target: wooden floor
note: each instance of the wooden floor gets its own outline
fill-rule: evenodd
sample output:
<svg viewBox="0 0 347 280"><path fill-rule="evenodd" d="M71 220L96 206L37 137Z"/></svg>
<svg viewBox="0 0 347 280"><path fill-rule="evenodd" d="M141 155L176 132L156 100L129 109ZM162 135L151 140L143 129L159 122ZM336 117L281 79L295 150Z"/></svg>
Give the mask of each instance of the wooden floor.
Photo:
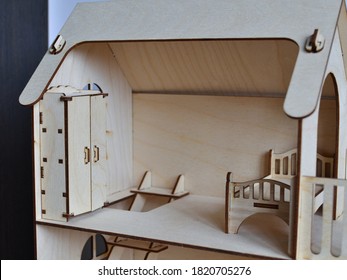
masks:
<svg viewBox="0 0 347 280"><path fill-rule="evenodd" d="M169 244L233 254L249 255L261 258L280 259L291 259L287 253L288 231L287 224L275 216L267 215L256 215L246 219L241 226L238 234L224 234L224 206L225 202L223 198L218 198L194 195L190 195L147 212L131 212L110 207L101 209L91 213L75 217L66 223L43 220L38 221L39 224L45 224L85 231L96 232L159 242L165 244Z"/></svg>

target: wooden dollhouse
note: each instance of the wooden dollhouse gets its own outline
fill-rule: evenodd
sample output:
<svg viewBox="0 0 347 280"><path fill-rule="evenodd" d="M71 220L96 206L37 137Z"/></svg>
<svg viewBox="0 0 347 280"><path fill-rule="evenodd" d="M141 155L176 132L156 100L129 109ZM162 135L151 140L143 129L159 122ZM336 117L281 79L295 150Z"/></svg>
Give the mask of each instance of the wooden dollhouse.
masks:
<svg viewBox="0 0 347 280"><path fill-rule="evenodd" d="M212 0L168 1L164 0L132 1L116 1L78 4L38 67L20 97L20 103L33 107L33 145L37 259L185 259L189 258L322 259L347 259L347 219L343 209L346 204L347 104L347 50L347 15L344 0L273 1L267 0Z"/></svg>

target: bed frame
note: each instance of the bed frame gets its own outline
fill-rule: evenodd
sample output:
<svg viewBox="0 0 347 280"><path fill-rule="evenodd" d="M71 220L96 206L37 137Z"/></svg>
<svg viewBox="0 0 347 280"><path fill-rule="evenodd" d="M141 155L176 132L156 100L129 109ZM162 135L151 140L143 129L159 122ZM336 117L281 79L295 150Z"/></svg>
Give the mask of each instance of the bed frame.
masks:
<svg viewBox="0 0 347 280"><path fill-rule="evenodd" d="M295 181L297 173L297 163L298 157L297 149L293 149L283 153L276 153L271 149L269 153L270 157L270 174L264 178L243 182L234 182L230 171L227 175L226 182L226 199L225 220L226 218L225 229L225 233L237 233L244 220L250 216L259 213L268 213L273 214L279 217L289 224L289 217L291 194L291 188L295 186ZM318 177L332 178L335 158L325 157L317 153L317 168L316 172ZM314 213L318 210L323 202L323 189L316 185L314 204Z"/></svg>

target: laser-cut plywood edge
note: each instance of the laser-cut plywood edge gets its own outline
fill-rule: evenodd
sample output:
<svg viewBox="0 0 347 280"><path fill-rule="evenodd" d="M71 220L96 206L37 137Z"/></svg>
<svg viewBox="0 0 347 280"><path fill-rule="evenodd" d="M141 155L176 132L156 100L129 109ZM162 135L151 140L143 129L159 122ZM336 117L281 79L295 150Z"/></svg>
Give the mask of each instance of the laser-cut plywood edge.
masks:
<svg viewBox="0 0 347 280"><path fill-rule="evenodd" d="M287 38L297 43L300 50L291 85L288 90L285 106L285 110L288 115L297 118L308 116L314 111L322 85L322 81L338 19L341 9L345 9L343 1L339 0L330 1L328 7L323 0L306 2L298 1L288 3L260 3L254 0L233 2L227 1L219 2L221 9L216 9L215 2L206 0L204 3L193 1L181 1L172 6L169 1L156 1L154 6L151 1L128 3L130 2L79 4L61 31L62 35L66 41L66 46L59 54L53 55L47 53L20 97L20 103L24 105L32 105L37 102L57 70L63 59L72 48L82 42L91 41L154 40L163 40L216 39L220 38L239 39L251 38L255 39L268 38ZM318 54L308 54L304 49L306 39L318 28L326 39L323 51ZM164 19L166 15L165 11L177 14L170 23ZM248 18L247 22L243 22L243 12L254 16ZM126 19L127 10L132 10L136 17L130 16ZM106 26L115 26L122 26L122 28L102 28ZM176 28L178 22L181 27L183 23L187 28ZM213 17L214 11L219 12L218 17ZM157 17L149 17L150 13L156 13ZM163 22L167 23L167 28L162 28ZM261 9L270 5L272 9ZM296 14L299 20L292 20ZM324 13L320 12L324 6ZM154 29L155 25L161 29ZM126 25L120 23L127 21ZM99 21L93 21L96 17ZM259 19L263 23L259 25ZM259 11L263 12L260 17Z"/></svg>
<svg viewBox="0 0 347 280"><path fill-rule="evenodd" d="M347 4L342 4L343 6L340 13L338 25L338 32L341 45L342 52L345 54L347 54ZM344 65L346 77L347 80L347 55L344 55L343 57L344 63Z"/></svg>
<svg viewBox="0 0 347 280"><path fill-rule="evenodd" d="M249 224L249 228L244 226L242 234L234 235L228 235L223 232L222 225L222 212L224 203L222 198L212 198L201 196L190 195L148 212L132 212L107 208L95 211L92 215L75 217L67 223L63 223L56 221L49 222L41 220L36 223L42 228L51 229L53 243L55 239L55 229L63 228L67 233L77 231L84 231L145 241L169 245L200 249L215 252L254 257L260 259L290 259L285 249L286 245L286 231L283 227L283 221L264 217L255 223L259 226L265 220L268 226L265 231L258 231L257 237L267 241L267 246L263 246L252 237L255 224ZM46 245L55 247L49 241ZM201 205L208 205L208 207L201 207ZM280 240L273 241L280 236ZM130 219L134 223L128 223ZM40 238L48 238L46 235ZM43 245L40 240L39 244Z"/></svg>
<svg viewBox="0 0 347 280"><path fill-rule="evenodd" d="M237 182L233 181L231 172L227 173L226 184L225 232L236 234L244 220L257 213L270 213L282 218L290 227L290 201L293 196L289 193L298 186L295 181L298 180L296 171L297 169L297 148L286 152L277 154L270 150L270 175L263 178L245 182ZM339 224L340 228L344 226L343 207L346 196L343 189L338 194L334 193L334 184L341 183L335 186L344 186L347 182L346 180L342 180L332 179L334 166L334 158L330 157L325 157L317 153L317 177L310 177L311 186L306 184L306 177L301 178L305 192L303 204L309 204L309 207L303 206L306 212L300 216L299 223L305 223L305 230L300 229L305 237L303 241L299 240L299 258L326 258L344 258L346 254L345 248L340 244L338 239L343 237L343 229L341 234L335 227L334 238L331 230L329 231L333 224ZM321 208L324 212L329 211L324 216L322 220L323 233L328 242L323 242L319 244L320 241L316 234L312 234L311 232L317 231L318 225L313 230L313 219L317 225L320 215L317 211ZM315 257L312 252L310 256L311 247L319 247L322 246L322 255L319 257ZM330 247L340 252L341 256L333 255L328 253ZM323 186L328 184L330 184L326 190ZM289 239L289 248L290 249L291 240ZM336 210L337 206L342 208ZM307 238L308 234L312 239ZM330 210L324 210L326 208Z"/></svg>
<svg viewBox="0 0 347 280"><path fill-rule="evenodd" d="M347 250L345 241L343 246L341 254L334 252L332 244L328 244L331 240L332 229L331 225L335 222L330 218L336 215L336 220L342 220L342 231L344 241L346 237L346 215L338 216L343 210L343 204L346 205L346 193L345 189L346 181L346 166L347 132L345 127L346 109L346 100L347 84L345 67L342 57L340 38L336 33L333 43L326 71L325 78L332 74L335 80L336 86L334 90L336 98L335 100L338 113L336 124L337 128L336 133L338 140L334 143L335 149L335 164L334 176L340 179L322 178L316 177L316 164L315 156L317 152L318 135L313 132L318 130L319 114L320 108L308 117L300 121L301 132L299 136L300 149L299 150L301 164L298 169L298 181L299 191L296 191L294 196L296 207L292 214L298 217L297 223L294 227L297 235L297 240L293 251L297 259L346 259L346 254ZM314 209L312 196L316 185L323 186L327 191L324 197L324 202L326 206L323 205L323 222L321 228L321 232L325 238L320 244L320 252L312 247L312 237L311 232L317 229L310 230L311 223L314 219L312 213ZM339 198L332 203L331 196L336 197L337 193ZM331 209L337 208L336 213L332 213ZM329 219L325 218L330 215Z"/></svg>
<svg viewBox="0 0 347 280"><path fill-rule="evenodd" d="M135 195L133 200L129 208L129 211L135 211L140 212L144 209L147 199L152 196L168 197L166 203L169 203L175 199L182 198L190 193L184 190L184 175L179 175L175 184L172 189L152 187L152 175L151 171L146 171L137 189L133 189L129 191ZM156 259L159 253L168 249L168 246L157 243L145 241L140 241L130 238L122 238L117 236L115 237L110 237L108 242L109 250L107 255L107 259L122 259L124 255L140 255L141 259ZM138 251L145 251L142 255Z"/></svg>
<svg viewBox="0 0 347 280"><path fill-rule="evenodd" d="M169 24L168 29L162 28L160 31L151 29L154 25L152 21L156 20L158 24L162 18L162 15L154 19L152 18L143 24L139 30L134 30L139 26L134 27L130 25L130 30L112 28L112 30L107 29L104 34L95 33L98 27L94 25L93 17L99 13L106 13L107 8L117 4L112 3L96 5L97 9L89 9L95 4L81 5L79 6L63 29L61 33L67 41L66 47L61 53L54 55L46 55L43 61L40 65L21 96L21 103L28 105L32 104L40 99L40 94L43 88L53 85L72 85L78 88L83 88L84 83L95 81L108 88L105 92L110 92L110 97L108 101L107 117L108 121L107 134L108 138L107 143L109 149L108 180L109 185L108 198L106 201L123 189L135 185L133 182L139 180L139 175L142 171L151 169L157 171L157 169L152 167L151 161L142 163L146 153L141 153L145 150L152 152L154 149L153 157L156 161L160 157L170 160L175 164L165 164L163 169L165 174L157 173L163 177L172 177L167 170L172 171L177 165L182 166L177 159L182 155L186 156L186 153L174 155L173 151L177 152L177 145L174 150L164 145L164 149L160 144L172 145L179 143L182 147L183 137L192 135L178 134L170 134L170 141L163 141L163 137L159 143L155 140L168 132L165 128L161 127L163 122L159 117L161 123L142 123L135 128L140 131L139 135L135 135L136 131L132 129L132 120L138 121L140 119L149 116L143 113L136 117L132 113L132 102L142 98L134 94L131 86L121 66L115 57L118 53L115 47L119 40L123 40L141 43L150 40L160 42L176 40L176 42L206 41L213 39L232 39L241 40L251 38L255 45L262 40L271 38L275 40L278 39L289 38L298 44L299 48L299 55L292 79L290 84L286 98L285 109L287 114L295 118L305 118L300 120L300 125L296 131L300 131L298 139L299 154L302 161L300 167L299 174L303 176L315 176L313 168L315 164L314 160L317 150L316 136L317 128L316 120L322 85L323 85L327 76L332 73L336 79L339 90L341 96L340 105L341 110L339 123L340 129L339 142L334 150L338 152L339 169L337 173L338 178L346 178L345 165L341 163L345 161L347 145L347 135L345 127L346 111L344 104L347 104L343 93L346 92L346 72L343 63L342 51L345 41L340 33L335 33L338 14L341 14L337 4L341 1L331 1L329 7L325 7L324 1L312 1L312 7L310 6L311 2L301 3L297 2L274 4L274 10L278 11L284 8L287 15L290 14L290 19L285 17L285 14L277 14L270 10L262 11L270 16L264 16L264 14L259 12L264 4L251 0L239 2L237 13L242 14L242 9L250 9L250 14L254 15L254 21L261 19L265 20L263 27L271 24L275 28L267 30L258 30L257 25L250 24L243 26L238 25L232 26L230 22L226 25L220 25L224 21L219 19L210 26L207 25L213 21L207 21L202 24L208 24L199 30L194 27L196 23L203 22L202 13L206 8L199 2L198 13L193 15L195 20L190 19L188 20L190 8L181 15L187 20L184 21L192 29L180 30L175 29L175 22ZM120 222L121 228L111 228L106 223L101 225L98 220L92 220L96 213L90 213L90 220L79 217L76 220L72 218L68 225L61 223L44 221L39 217L37 217L37 224L45 225L54 224L70 229L72 231L76 229L107 233L115 232L125 236L130 236L139 238L143 238L149 241L162 240L166 242L178 244L183 243L187 246L197 246L201 248L220 250L224 250L224 243L221 247L219 238L226 242L233 241L220 234L224 232L221 226L217 226L215 231L210 232L208 226L213 225L214 227L221 217L210 217L208 213L198 214L193 211L205 211L197 207L203 203L211 203L210 197L202 198L191 197L189 196L184 198L180 202L154 210L154 212L144 214L149 220L153 227L159 225L152 221L159 218L162 210L168 216L180 222L184 220L185 216L171 211L171 207L175 208L177 204L188 212L185 212L193 217L188 225L182 225L190 228L191 232L202 230L206 230L205 235L201 237L203 243L198 243L183 231L177 231L181 236L177 239L175 228L171 230L171 235L166 235L165 231L152 234L141 228L131 228L132 225L127 225L122 228L122 223L129 221L129 217L136 220L136 213L131 213ZM215 119L218 119L223 124L227 122L231 134L226 135L222 134L225 139L236 138L240 143L246 139L236 137L245 135L243 130L237 130L237 128L245 127L247 122L243 123L233 131L230 128L233 121L225 117L218 114L214 115L211 109L207 112L200 109L194 112L195 107L189 107L191 104L178 114L189 112L189 116L195 119L195 124L199 123L199 120L207 121L205 126L204 135L198 139L205 139L201 150L197 149L201 154L207 149L211 150L207 157L194 157L194 162L192 165L196 164L195 158L200 162L204 162L205 158L210 158L214 151L211 144L217 144L214 146L224 153L219 159L229 157L232 163L238 161L233 157L238 155L239 151L226 154L227 148L231 146L221 146L224 142L217 141L213 138L206 137L210 133L211 123L214 129L216 125ZM313 30L318 27L326 40L324 49L318 53L307 53L304 49L307 37L311 35ZM250 100L244 97L243 101L247 100L248 110L252 104L252 110L260 109L262 115L261 119L263 120L266 113L271 113L271 117L266 120L266 125L275 127L275 123L279 120L274 118L275 108L280 107L267 103L265 107L269 109L268 111L262 111L263 108L257 100ZM150 145L141 146L136 155L134 161L134 167L132 160L132 142L139 142L139 138L150 134L142 131L148 127L155 132L154 137L148 139L153 141L147 141ZM146 16L146 9L140 9L148 3L152 3L151 0L145 4L141 3L137 7L120 2L117 3L123 8L118 11L112 11L112 13L124 12L127 9L137 9L141 10L141 15L139 19ZM305 231L300 231L300 237L297 244L294 244L293 247L297 246L296 251L290 256L302 258L301 248L308 246L302 240L305 236ZM36 125L34 123L34 135L35 159L40 159L39 148L40 141ZM248 248L246 253L243 248L231 248L230 251L246 254L252 254L252 248ZM291 24L295 15L303 19L294 25L289 24L284 28L283 22L290 20ZM255 146L255 142L248 144L249 147L241 146L241 153L244 156L250 152L249 148ZM38 185L40 174L35 162L35 175L36 193L39 189ZM182 7L175 3L175 7L183 8L197 3L196 0L190 2L182 1ZM161 1L154 9L166 9L169 2ZM37 213L42 210L40 208L41 201L39 193L37 193L36 205ZM262 255L263 250L267 250L266 255L273 254L267 249L262 249L256 248L254 255ZM38 102L34 106L34 118L38 124ZM236 11L223 11L229 20L237 20L230 16ZM232 6L229 1L221 1L219 5L231 8ZM340 16L339 28L344 27L347 21ZM247 126L248 130L254 130L256 123L253 118L253 122ZM296 195L295 200L298 200L298 204L303 203L304 205L306 200ZM209 244L211 236L216 244L216 248L211 248ZM99 217L103 218L103 214L110 215L106 218L114 218L108 210L107 210ZM227 107L225 111L232 111L237 106L236 102L231 107ZM177 97L175 108L179 108L176 104L182 105L181 99ZM318 16L314 20L307 18L307 14ZM272 136L280 134L277 125ZM195 229L194 224L196 220L203 220ZM295 212L290 215L296 219L300 216ZM217 5L211 1L205 1L206 5ZM247 241L252 241L251 237L242 244L248 247ZM212 112L213 122L209 117L205 116ZM191 147L195 147L197 142L190 142ZM322 7L324 7L324 14L320 15L318 11L322 11ZM146 104L146 100L142 100L140 107ZM121 17L115 17L116 21L125 19ZM107 17L99 17L103 20L110 21ZM264 147L260 148L255 152L264 151ZM281 24L275 25L276 20L280 20ZM141 28L147 29L140 35ZM209 165L215 167L216 161L213 162ZM136 23L138 19L132 18L132 22ZM239 116L231 115L237 121ZM291 124L286 123L285 126L292 128ZM218 12L220 9L214 9L212 13ZM174 174L182 174L182 169ZM296 207L301 211L300 205L293 205ZM168 97L164 90L162 96ZM217 211L223 203L219 202ZM274 251L278 253L278 248L272 248ZM146 94L146 98L151 98L150 94ZM209 170L216 178L221 176L218 176ZM246 66L252 65L248 60ZM185 202L193 204L191 205L184 205ZM303 105L303 107L297 107L296 104ZM246 113L249 115L256 112L248 112ZM220 184L210 184L213 187ZM194 113L190 112L189 109L193 109ZM225 31L229 25L230 30ZM86 45L81 43L89 41ZM282 146L283 142L277 140ZM157 166L163 162L158 161ZM307 85L314 86L310 89ZM195 99L203 98L194 96ZM266 143L266 138L261 140ZM294 225L293 232L297 229ZM124 31L132 31L127 34ZM294 95L300 93L300 97ZM171 117L175 114L171 111ZM42 241L38 241L40 247ZM183 101L190 101L188 98ZM189 128L196 128L196 125ZM194 140L194 137L187 140ZM219 161L216 162L219 168ZM310 8L310 13L306 12ZM85 30L81 30L82 25ZM141 57L146 59L146 55ZM188 171L192 171L189 166ZM200 171L199 175L205 171ZM86 28L90 25L91 29ZM309 91L314 94L308 94ZM155 99L153 103L158 102ZM295 105L293 108L289 105ZM192 167L196 169L197 165ZM151 216L154 213L158 215ZM279 255L284 254L281 251ZM261 135L267 134L262 132ZM244 75L240 78L244 79ZM243 163L247 161L243 159ZM103 212L97 210L98 213ZM305 184L304 179L302 184Z"/></svg>

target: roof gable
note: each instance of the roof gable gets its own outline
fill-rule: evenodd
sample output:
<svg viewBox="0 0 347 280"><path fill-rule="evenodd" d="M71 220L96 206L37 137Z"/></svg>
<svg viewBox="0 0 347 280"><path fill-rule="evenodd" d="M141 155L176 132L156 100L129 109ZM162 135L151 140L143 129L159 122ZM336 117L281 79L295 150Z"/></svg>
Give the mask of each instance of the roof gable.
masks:
<svg viewBox="0 0 347 280"><path fill-rule="evenodd" d="M289 39L296 43L299 47L298 57L287 93L285 110L288 115L297 118L304 117L312 113L316 106L325 76L325 71L334 37L337 23L339 26L342 48L346 50L346 20L346 11L342 4L343 0L330 0L328 6L325 0L294 1L248 0L231 1L227 0L213 1L209 0L171 1L167 0L129 1L122 0L118 1L78 4L59 34L66 40L66 45L60 54L52 55L48 51L20 97L21 104L28 105L36 103L49 84L64 58L73 47L83 42L104 42L154 40L191 40L232 39ZM316 29L325 37L325 47L320 53L308 53L305 49L306 40Z"/></svg>

